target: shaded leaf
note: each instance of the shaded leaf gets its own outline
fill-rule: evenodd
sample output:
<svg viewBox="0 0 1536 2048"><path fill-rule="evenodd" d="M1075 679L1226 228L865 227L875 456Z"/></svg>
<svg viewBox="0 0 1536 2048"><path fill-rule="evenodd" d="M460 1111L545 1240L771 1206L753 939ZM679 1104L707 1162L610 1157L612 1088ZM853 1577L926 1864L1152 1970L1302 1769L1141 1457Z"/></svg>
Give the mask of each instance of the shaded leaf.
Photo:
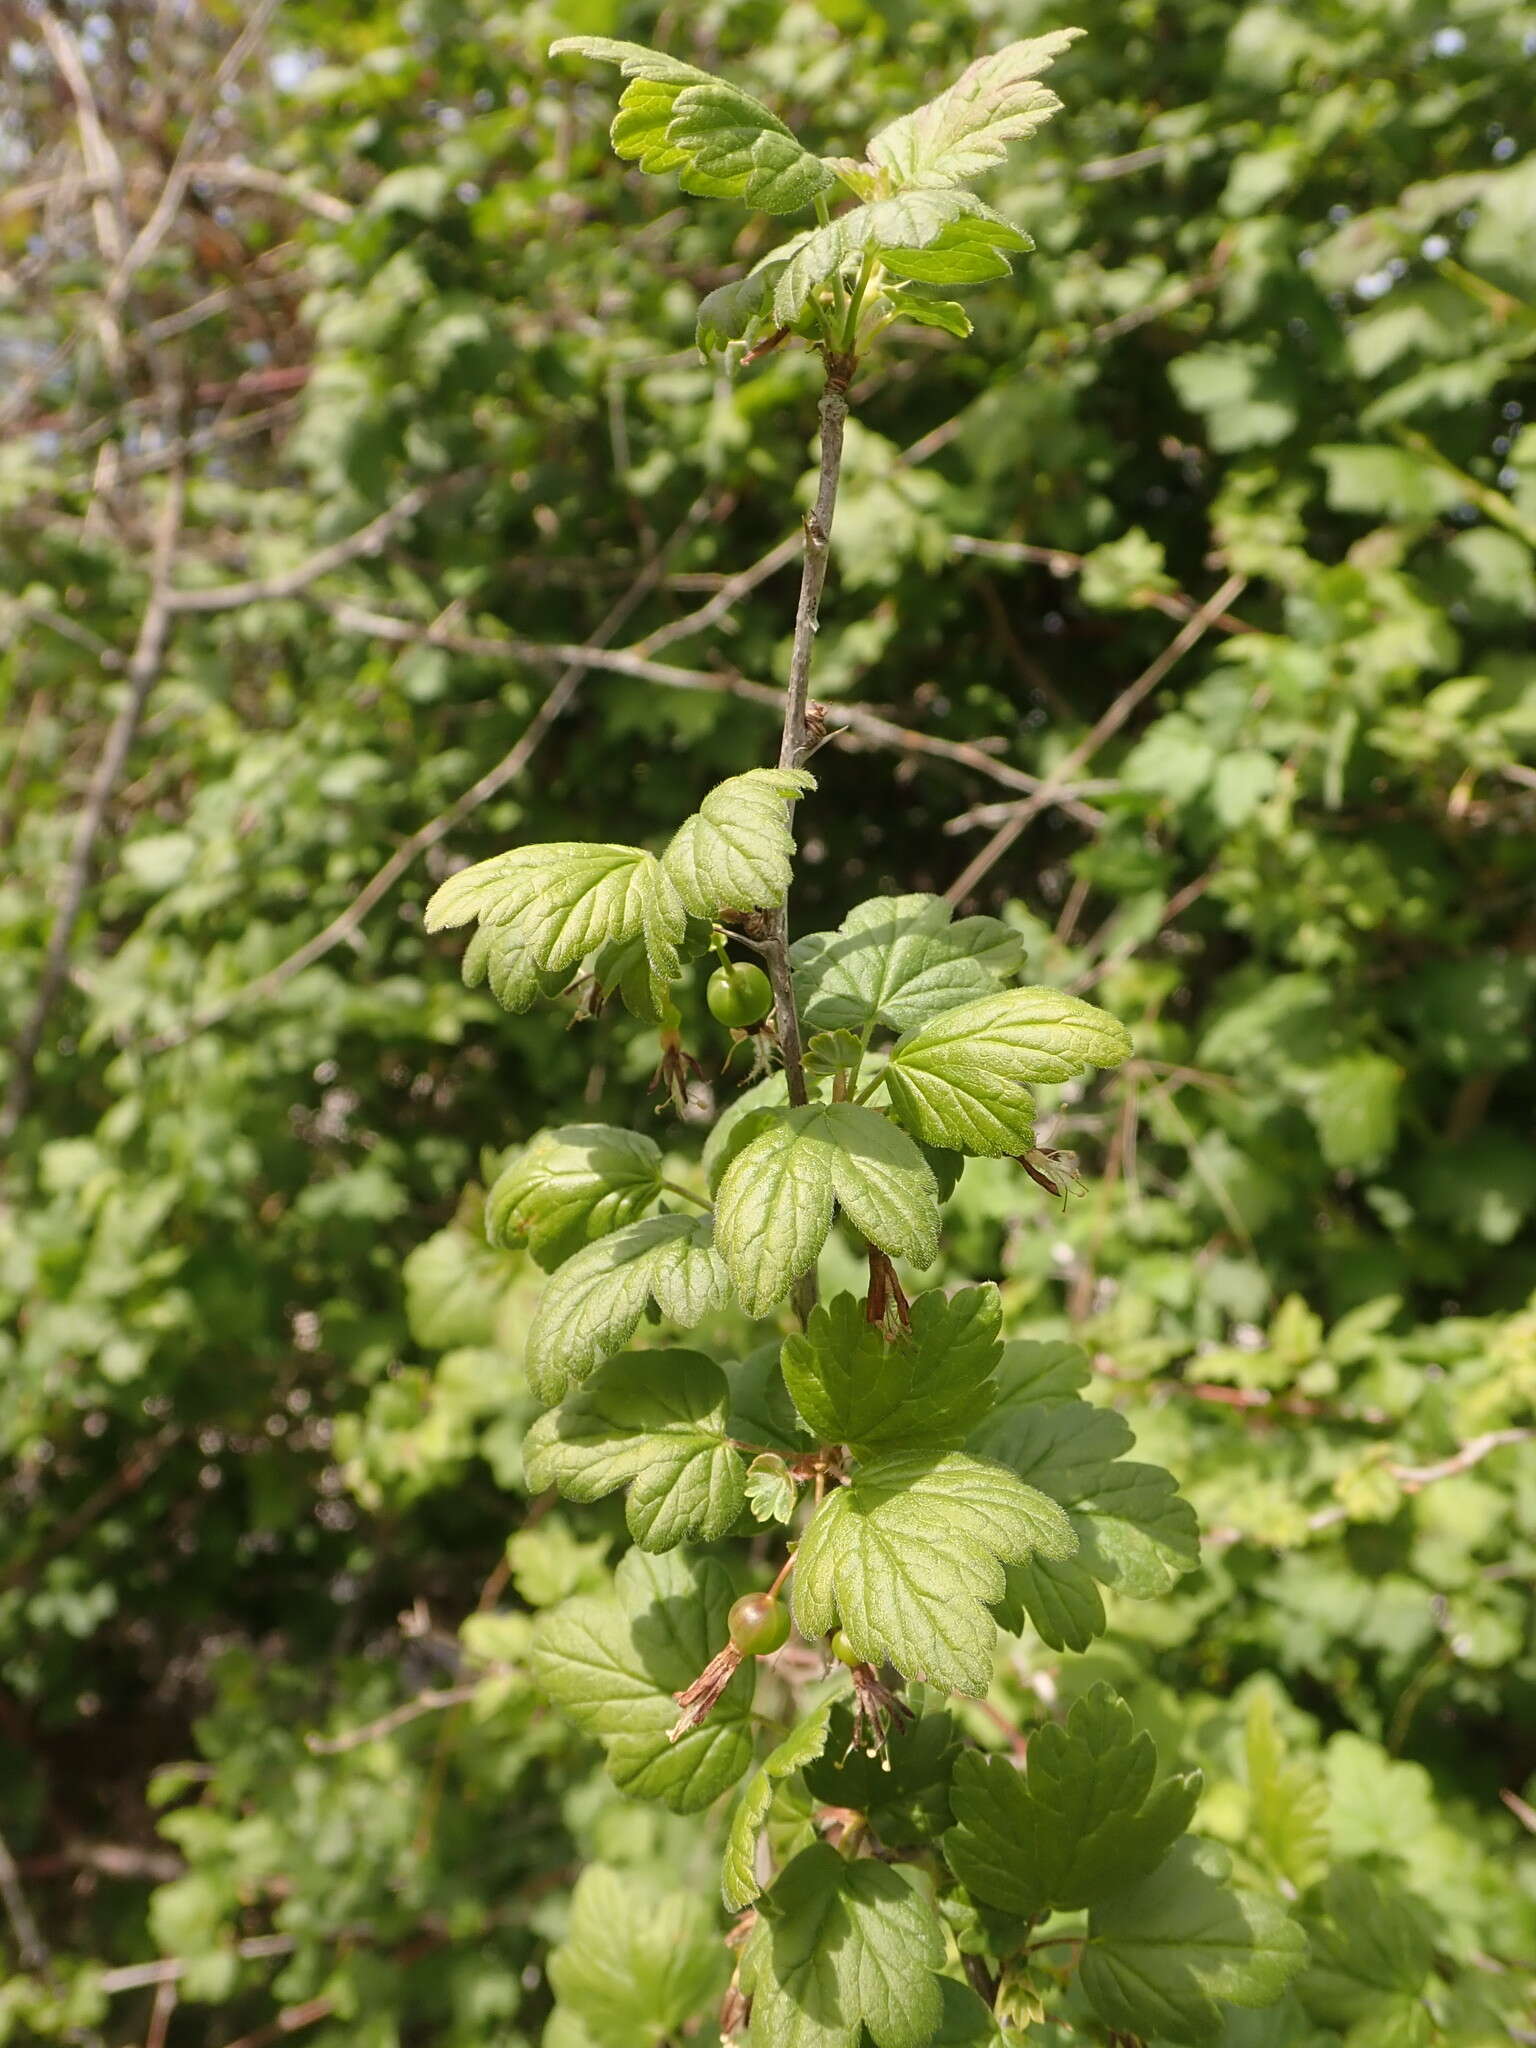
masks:
<svg viewBox="0 0 1536 2048"><path fill-rule="evenodd" d="M957 1766L951 1796L957 1826L945 1836L944 1852L955 1874L974 1897L1025 1920L1045 1911L1089 1907L1153 1870L1188 1826L1202 1787L1199 1772L1156 1781L1157 1755L1150 1736L1136 1730L1129 1708L1102 1682L1074 1704L1064 1725L1049 1722L1032 1733L1024 1772L1005 1757L966 1752Z"/></svg>

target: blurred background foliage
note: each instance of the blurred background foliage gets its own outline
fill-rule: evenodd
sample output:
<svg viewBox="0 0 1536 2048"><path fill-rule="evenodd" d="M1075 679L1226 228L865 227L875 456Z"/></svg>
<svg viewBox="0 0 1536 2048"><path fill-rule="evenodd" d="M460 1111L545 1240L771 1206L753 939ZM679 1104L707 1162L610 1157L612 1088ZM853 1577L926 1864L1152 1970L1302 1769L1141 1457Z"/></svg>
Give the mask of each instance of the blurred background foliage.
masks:
<svg viewBox="0 0 1536 2048"><path fill-rule="evenodd" d="M754 259L764 224L631 175L608 152L609 83L542 55L558 33L633 35L730 72L827 153L844 152L999 40L1074 21L1090 31L1053 76L1067 108L988 188L1039 242L1013 285L971 294L972 338L914 329L861 379L816 682L840 733L804 817L797 928L834 925L856 895L950 886L1027 934L1034 977L1089 991L1133 1026L1138 1058L1055 1109L1048 1142L1077 1152L1088 1192L1057 1205L994 1161L966 1171L938 1279L1001 1273L1012 1333L1085 1342L1096 1383L1201 1509L1205 1565L1065 1668L1033 1637L1011 1652L993 1700L1025 1721L1106 1671L1209 1788L1199 1824L1310 1904L1315 1967L1286 2005L1231 2032L1232 2047L1536 2040L1536 1145L1536 426L1527 422L1536 349L1536 8L1486 0L775 0L285 1L1 7L0 165L0 988L10 1049L0 1260L0 1879L15 1966L0 1991L0 2041L591 2047L691 2038L719 1991L711 1861L692 1828L625 1803L526 1681L529 1614L604 1575L617 1512L522 1499L520 1345L539 1275L482 1241L473 1186L538 1125L580 1114L646 1125L655 1040L623 1016L505 1018L420 924L435 879L518 838L645 837L773 748L816 381L804 356L720 376L690 345L697 297ZM558 1963L575 1873L596 1860L624 1877L600 1915L645 1996L617 2018ZM732 1088L696 990L688 1022L721 1103ZM1362 1961L1350 1933L1375 1912L1393 1953Z"/></svg>

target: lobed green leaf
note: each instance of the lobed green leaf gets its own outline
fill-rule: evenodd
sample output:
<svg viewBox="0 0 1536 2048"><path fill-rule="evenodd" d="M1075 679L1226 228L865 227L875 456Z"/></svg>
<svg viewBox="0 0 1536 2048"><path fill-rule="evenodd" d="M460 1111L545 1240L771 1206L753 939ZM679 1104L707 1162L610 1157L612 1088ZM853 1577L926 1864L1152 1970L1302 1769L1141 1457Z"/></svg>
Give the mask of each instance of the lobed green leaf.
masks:
<svg viewBox="0 0 1536 2048"><path fill-rule="evenodd" d="M1269 1896L1229 1885L1230 1857L1213 1843L1185 1837L1152 1873L1091 1910L1080 1980L1093 2010L1110 2027L1185 2044L1217 2039L1224 2024L1223 2004L1260 2008L1277 2000L1304 1962L1308 1947L1301 1927Z"/></svg>
<svg viewBox="0 0 1536 2048"><path fill-rule="evenodd" d="M1084 30L1069 27L1015 43L975 61L939 97L890 123L869 144L869 158L898 187L949 186L970 181L1006 159L1008 142L1029 137L1062 106L1056 94L1039 83L1039 78Z"/></svg>
<svg viewBox="0 0 1536 2048"><path fill-rule="evenodd" d="M851 910L837 931L808 934L790 949L797 996L804 1024L812 1031L846 1028L857 1033L879 1024L899 1032L921 1026L958 1005L995 992L1023 966L1023 941L1000 920L979 915L951 923L951 906L935 895L872 898Z"/></svg>
<svg viewBox="0 0 1536 2048"><path fill-rule="evenodd" d="M956 1825L945 1837L944 1854L955 1874L975 1899L1025 1920L1047 1911L1090 1907L1153 1871L1189 1825L1202 1787L1199 1772L1156 1781L1157 1753L1149 1735L1136 1731L1129 1707L1101 1682L1073 1705L1065 1724L1047 1723L1031 1734L1024 1771L1004 1757L968 1752L957 1763L951 1796Z"/></svg>
<svg viewBox="0 0 1536 2048"><path fill-rule="evenodd" d="M537 1492L553 1486L568 1498L588 1503L626 1486L626 1515L633 1538L646 1550L665 1551L690 1538L712 1542L727 1534L743 1508L745 1496L743 1460L727 1438L728 1385L721 1368L699 1353L669 1350L626 1354L612 1359L556 1409L535 1420L524 1442L527 1485Z"/></svg>
<svg viewBox="0 0 1536 2048"><path fill-rule="evenodd" d="M661 1191L662 1163L658 1145L642 1134L607 1125L567 1125L540 1133L502 1170L486 1199L486 1232L491 1243L509 1247L526 1245L540 1265L551 1270L583 1245L635 1220Z"/></svg>
<svg viewBox="0 0 1536 2048"><path fill-rule="evenodd" d="M542 1401L553 1402L631 1338L650 1300L678 1328L689 1328L727 1303L729 1291L725 1266L713 1245L710 1217L665 1213L633 1222L586 1246L561 1266L546 1286L528 1333L525 1362L531 1386Z"/></svg>
<svg viewBox="0 0 1536 2048"><path fill-rule="evenodd" d="M925 1675L939 1684L980 1697L991 1683L997 1627L987 1607L1005 1591L1004 1565L1038 1555L1068 1557L1076 1542L1063 1510L1002 1467L957 1452L929 1453L913 1451L872 1458L822 1503L801 1541L792 1582L795 1619L811 1640L841 1625L859 1657L877 1664L886 1658L909 1679Z"/></svg>
<svg viewBox="0 0 1536 2048"><path fill-rule="evenodd" d="M904 1125L925 1142L985 1156L1016 1155L1029 1149L1034 1143L1034 1086L1068 1081L1092 1066L1114 1067L1131 1054L1131 1040L1118 1020L1077 998L1046 986L1011 990L973 1001L903 1035L894 1048L883 1074L894 1109Z"/></svg>
<svg viewBox="0 0 1536 2048"><path fill-rule="evenodd" d="M927 1267L937 1256L939 1209L933 1174L913 1141L878 1112L844 1102L763 1111L763 1125L740 1146L720 1179L716 1199L715 1239L740 1302L750 1315L764 1315L788 1294L796 1278L814 1265L830 1229L835 1205L840 1205L853 1225L883 1251Z"/></svg>

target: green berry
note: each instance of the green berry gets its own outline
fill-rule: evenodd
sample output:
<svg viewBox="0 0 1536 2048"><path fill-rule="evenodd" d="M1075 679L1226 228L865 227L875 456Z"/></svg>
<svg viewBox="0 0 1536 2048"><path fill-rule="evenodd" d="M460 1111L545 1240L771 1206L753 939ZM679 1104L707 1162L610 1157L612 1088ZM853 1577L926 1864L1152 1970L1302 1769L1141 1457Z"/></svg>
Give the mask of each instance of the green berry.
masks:
<svg viewBox="0 0 1536 2048"><path fill-rule="evenodd" d="M773 1596L766 1593L752 1593L739 1598L730 1609L728 1621L730 1639L733 1645L745 1655L763 1656L772 1654L783 1646L788 1637L790 1625L787 1609Z"/></svg>
<svg viewBox="0 0 1536 2048"><path fill-rule="evenodd" d="M711 1014L719 1024L739 1029L747 1029L760 1023L768 1016L773 1004L771 985L765 973L755 965L748 963L735 963L718 968L711 974L707 987L707 1002Z"/></svg>
<svg viewBox="0 0 1536 2048"><path fill-rule="evenodd" d="M853 1647L846 1633L842 1628L838 1628L833 1634L830 1641L830 1649L836 1659L851 1668L866 1661Z"/></svg>

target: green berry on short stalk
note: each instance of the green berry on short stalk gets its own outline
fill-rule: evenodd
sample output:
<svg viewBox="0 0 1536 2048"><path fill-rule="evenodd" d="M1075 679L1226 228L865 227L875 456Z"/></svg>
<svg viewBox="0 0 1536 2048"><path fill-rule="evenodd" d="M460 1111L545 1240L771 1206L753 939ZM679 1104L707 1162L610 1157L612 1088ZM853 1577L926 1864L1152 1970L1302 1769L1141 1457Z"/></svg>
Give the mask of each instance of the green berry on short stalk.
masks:
<svg viewBox="0 0 1536 2048"><path fill-rule="evenodd" d="M740 962L717 968L710 976L707 987L707 1001L710 1012L718 1023L736 1029L749 1029L759 1024L769 1015L773 1002L771 986L765 972L751 963Z"/></svg>
<svg viewBox="0 0 1536 2048"><path fill-rule="evenodd" d="M842 1628L838 1628L831 1637L829 1646L834 1657L849 1668L855 1667L866 1661L853 1647L846 1633Z"/></svg>
<svg viewBox="0 0 1536 2048"><path fill-rule="evenodd" d="M731 1607L728 1619L729 1636L733 1645L745 1655L763 1656L770 1655L782 1647L788 1638L790 1625L788 1612L778 1599L767 1593L753 1593L741 1597Z"/></svg>

